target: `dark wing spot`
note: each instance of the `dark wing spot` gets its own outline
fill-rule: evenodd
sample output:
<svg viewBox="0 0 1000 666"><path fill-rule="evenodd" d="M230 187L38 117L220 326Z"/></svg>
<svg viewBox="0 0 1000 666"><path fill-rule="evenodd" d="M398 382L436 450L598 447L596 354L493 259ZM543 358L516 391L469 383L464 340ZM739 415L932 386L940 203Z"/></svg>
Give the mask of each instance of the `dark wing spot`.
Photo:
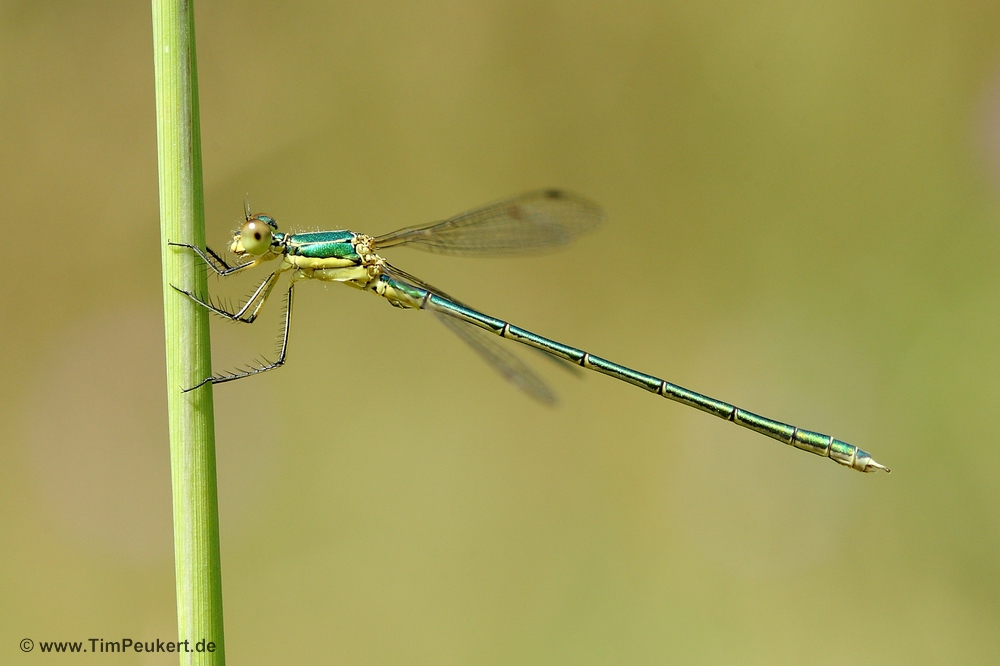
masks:
<svg viewBox="0 0 1000 666"><path fill-rule="evenodd" d="M560 199L564 198L564 194L562 191L555 189L551 189L544 192L544 196L551 199Z"/></svg>

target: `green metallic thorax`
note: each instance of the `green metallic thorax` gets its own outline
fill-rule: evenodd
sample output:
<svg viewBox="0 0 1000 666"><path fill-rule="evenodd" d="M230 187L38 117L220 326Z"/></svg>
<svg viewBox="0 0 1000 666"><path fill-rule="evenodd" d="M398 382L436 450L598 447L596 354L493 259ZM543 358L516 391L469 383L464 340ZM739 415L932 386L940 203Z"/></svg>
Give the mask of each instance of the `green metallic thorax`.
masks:
<svg viewBox="0 0 1000 666"><path fill-rule="evenodd" d="M361 258L356 252L354 243L355 233L343 230L339 231L309 232L288 235L285 240L285 247L288 255L319 259L341 259L353 262L360 262Z"/></svg>
<svg viewBox="0 0 1000 666"><path fill-rule="evenodd" d="M313 279L338 282L361 289L368 289L380 276L385 261L371 250L371 237L344 230L298 233L286 236L277 242L278 251L284 254L283 266L280 270L294 269L293 280Z"/></svg>

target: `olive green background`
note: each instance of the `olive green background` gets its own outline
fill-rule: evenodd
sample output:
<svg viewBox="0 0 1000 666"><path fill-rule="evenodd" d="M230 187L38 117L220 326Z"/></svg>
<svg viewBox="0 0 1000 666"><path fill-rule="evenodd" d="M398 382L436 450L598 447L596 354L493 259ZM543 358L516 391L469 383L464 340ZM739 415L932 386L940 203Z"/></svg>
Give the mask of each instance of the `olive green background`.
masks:
<svg viewBox="0 0 1000 666"><path fill-rule="evenodd" d="M373 234L438 219L497 198L540 187L563 186L601 202L609 216L603 228L561 253L530 259L473 260L394 250L391 261L491 315L754 411L856 443L893 469L892 475L863 475L593 373L579 379L526 355L561 396L555 410L536 404L505 383L430 317L336 285L304 284L298 291L288 366L269 375L215 388L227 652L231 664L849 664L996 663L1000 647L1000 4L983 2L663 2L201 3L196 7L208 238L221 251L240 218L244 196L290 231L345 227ZM0 179L6 271L0 298L0 663L175 664L175 657L21 654L18 641L175 638L150 11L146 3L0 3ZM272 349L278 303L253 327L213 322L215 365L225 370ZM253 277L209 288L237 300L252 287Z"/></svg>

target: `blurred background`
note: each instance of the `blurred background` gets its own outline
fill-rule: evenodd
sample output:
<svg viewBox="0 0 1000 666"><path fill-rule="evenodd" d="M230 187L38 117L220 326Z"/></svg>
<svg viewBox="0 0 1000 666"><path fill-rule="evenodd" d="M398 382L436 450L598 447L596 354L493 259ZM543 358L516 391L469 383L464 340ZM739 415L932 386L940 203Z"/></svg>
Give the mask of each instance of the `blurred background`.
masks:
<svg viewBox="0 0 1000 666"><path fill-rule="evenodd" d="M524 353L560 396L556 409L538 405L499 378L432 318L338 285L301 285L287 366L278 372L215 388L227 653L231 663L478 664L839 664L996 663L1000 658L1000 33L1000 4L981 2L634 2L199 3L196 9L208 240L221 251L241 218L244 196L288 230L347 228L374 234L437 219L518 192L557 185L584 194L607 209L606 225L564 252L531 259L454 259L399 248L389 260L489 314L761 414L846 439L894 469L892 475L863 475L597 374L577 378ZM4 2L0 6L0 176L9 264L0 297L0 662L68 663L87 658L20 653L18 640L171 639L176 633L165 385L150 10L147 3ZM215 367L227 370L271 349L280 310L276 302L255 327L212 323ZM261 274L244 281L209 280L212 292L238 300ZM130 655L114 663L175 664L175 657Z"/></svg>

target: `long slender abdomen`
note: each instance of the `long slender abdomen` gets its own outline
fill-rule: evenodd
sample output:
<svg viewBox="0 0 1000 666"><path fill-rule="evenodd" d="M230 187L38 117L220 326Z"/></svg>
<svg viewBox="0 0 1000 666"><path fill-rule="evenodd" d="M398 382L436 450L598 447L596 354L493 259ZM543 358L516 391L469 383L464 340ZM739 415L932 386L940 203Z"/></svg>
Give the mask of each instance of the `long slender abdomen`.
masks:
<svg viewBox="0 0 1000 666"><path fill-rule="evenodd" d="M825 434L805 430L752 413L729 404L596 356L589 353L549 339L420 289L423 294L423 306L459 318L505 338L520 342L582 366L724 419L805 451L829 458L841 464L862 472L873 472L878 469L889 470L873 460L868 453L854 446Z"/></svg>

